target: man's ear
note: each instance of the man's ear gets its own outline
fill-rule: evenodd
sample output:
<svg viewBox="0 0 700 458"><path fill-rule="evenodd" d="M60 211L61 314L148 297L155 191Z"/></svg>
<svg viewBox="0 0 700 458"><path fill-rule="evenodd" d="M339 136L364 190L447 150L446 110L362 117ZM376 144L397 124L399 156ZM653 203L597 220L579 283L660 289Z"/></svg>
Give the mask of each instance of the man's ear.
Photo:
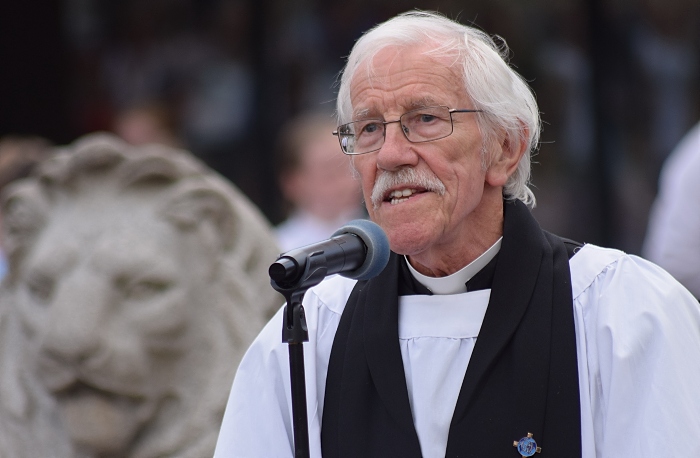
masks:
<svg viewBox="0 0 700 458"><path fill-rule="evenodd" d="M495 187L504 187L508 179L515 171L519 163L523 156L527 151L528 146L526 140L528 137L528 133L524 131L524 135L517 138L513 138L504 132L499 135L492 148L491 159L487 170L485 179L488 184Z"/></svg>

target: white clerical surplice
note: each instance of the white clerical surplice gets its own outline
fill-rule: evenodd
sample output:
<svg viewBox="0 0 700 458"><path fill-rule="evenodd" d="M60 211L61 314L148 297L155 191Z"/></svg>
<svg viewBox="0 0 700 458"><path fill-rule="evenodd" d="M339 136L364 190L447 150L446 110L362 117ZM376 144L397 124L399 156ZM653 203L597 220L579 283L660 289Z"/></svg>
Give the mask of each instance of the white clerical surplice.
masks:
<svg viewBox="0 0 700 458"><path fill-rule="evenodd" d="M445 455L450 424L460 389L487 307L491 289L452 295L418 295L401 297L399 304L399 339L409 397L414 423L424 457L436 457Z"/></svg>

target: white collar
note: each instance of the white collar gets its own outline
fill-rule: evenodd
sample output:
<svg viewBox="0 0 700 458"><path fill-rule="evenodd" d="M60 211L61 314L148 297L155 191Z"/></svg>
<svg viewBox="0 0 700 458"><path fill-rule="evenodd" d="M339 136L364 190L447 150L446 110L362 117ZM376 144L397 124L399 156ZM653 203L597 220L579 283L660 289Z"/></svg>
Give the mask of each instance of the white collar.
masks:
<svg viewBox="0 0 700 458"><path fill-rule="evenodd" d="M466 284L471 278L488 264L496 255L499 251L501 246L502 238L501 236L493 245L472 262L458 271L450 275L443 277L430 277L422 274L413 268L405 255L404 258L412 274L416 280L427 288L434 294L442 295L463 293L467 291Z"/></svg>

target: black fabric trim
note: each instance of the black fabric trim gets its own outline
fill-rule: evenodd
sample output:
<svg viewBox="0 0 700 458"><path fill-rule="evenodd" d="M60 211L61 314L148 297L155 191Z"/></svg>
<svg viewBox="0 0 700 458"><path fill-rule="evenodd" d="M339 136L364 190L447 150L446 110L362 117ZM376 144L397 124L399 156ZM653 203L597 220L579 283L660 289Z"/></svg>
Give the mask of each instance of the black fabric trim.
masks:
<svg viewBox="0 0 700 458"><path fill-rule="evenodd" d="M559 238L564 245L566 249L568 254L568 258L571 259L585 244L570 239L558 236L548 233L551 237L552 236Z"/></svg>
<svg viewBox="0 0 700 458"><path fill-rule="evenodd" d="M399 266L399 275L398 294L399 296L418 295L432 295L433 293L424 285L417 281L410 271L404 256L397 255Z"/></svg>
<svg viewBox="0 0 700 458"><path fill-rule="evenodd" d="M504 203L504 235L502 247L493 264L493 275L486 273L480 281L492 282L491 299L458 398L449 433L446 458L519 457L512 443L531 432L542 449L539 458L581 456L580 414L576 346L569 265L570 250L560 238L542 231L523 203L516 201ZM420 446L413 424L398 338L398 295L403 258L393 254L387 267L377 278L356 284L343 313L333 345L329 365L321 437L324 458L389 457L420 458Z"/></svg>
<svg viewBox="0 0 700 458"><path fill-rule="evenodd" d="M403 258L392 252L386 269L372 280L359 282L352 291L342 315L332 348L327 376L321 435L323 458L391 457L421 458L419 440L413 424L398 338L398 274Z"/></svg>

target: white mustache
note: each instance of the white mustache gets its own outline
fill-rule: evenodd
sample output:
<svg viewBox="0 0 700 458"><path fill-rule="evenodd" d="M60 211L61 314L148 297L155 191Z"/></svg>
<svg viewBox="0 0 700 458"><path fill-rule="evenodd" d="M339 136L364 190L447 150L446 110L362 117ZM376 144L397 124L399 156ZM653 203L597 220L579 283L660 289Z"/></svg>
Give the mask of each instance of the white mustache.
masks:
<svg viewBox="0 0 700 458"><path fill-rule="evenodd" d="M384 199L386 194L393 188L420 188L435 192L440 195L444 195L446 191L445 185L432 173L425 171L420 171L413 168L403 168L395 172L391 171L384 172L376 178L371 197L372 203L375 209L378 209Z"/></svg>

